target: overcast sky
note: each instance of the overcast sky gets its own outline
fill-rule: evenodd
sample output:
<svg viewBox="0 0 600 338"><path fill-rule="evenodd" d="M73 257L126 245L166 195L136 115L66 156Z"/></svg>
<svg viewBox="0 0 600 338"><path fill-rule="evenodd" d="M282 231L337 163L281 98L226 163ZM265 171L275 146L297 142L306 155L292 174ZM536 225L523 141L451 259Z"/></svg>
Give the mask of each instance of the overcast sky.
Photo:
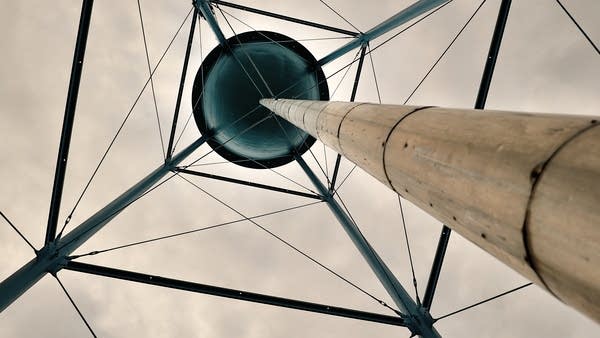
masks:
<svg viewBox="0 0 600 338"><path fill-rule="evenodd" d="M0 105L3 160L0 165L0 208L37 248L42 246L81 2L64 0L32 2L2 0L0 14ZM99 337L323 337L410 336L405 329L129 283L67 271L58 274ZM242 222L198 234L105 253L81 261L204 283L390 314L385 308L259 230L252 223ZM491 109L597 115L600 102L600 58L553 0L514 1L487 105ZM95 1L59 224L64 221L148 75L136 1ZM458 0L373 53L373 67L366 61L356 101L378 102L373 71L374 68L383 103L402 103L481 1ZM600 335L600 326L534 286L439 322L436 326L445 337L588 337ZM82 253L241 218L237 214L177 177L131 206L75 253ZM161 163L162 154L151 92L146 90L74 215L67 232ZM261 219L257 221L377 297L392 303L324 203ZM489 0L409 104L471 108L475 99L498 8L499 0ZM434 318L528 282L492 257L453 232L432 310ZM340 189L340 195L369 240L412 295L413 290L396 195L357 168ZM48 275L0 315L0 337L85 337L90 335L54 279ZM197 178L189 179L248 216L308 203L312 200ZM190 8L190 1L142 0L151 64L155 64ZM422 297L442 224L404 200L406 220L419 288ZM155 85L163 135L168 135L189 27L189 20L157 71ZM246 169L229 163L203 166L204 171L300 190L312 187L295 162L275 170L294 179L294 183L269 170ZM329 1L331 5L363 32L413 1ZM247 5L348 29L353 29L317 0L273 1L242 1ZM0 221L0 279L4 279L34 256L30 248L5 224ZM340 35L224 8L254 29L272 30L300 40L336 37ZM203 57L217 44L205 21L194 42L180 120L181 127L191 112L190 85ZM566 6L598 45L600 41L600 1L564 0ZM344 40L302 41L318 59L343 44ZM316 142L312 150L330 174L336 154ZM354 66L332 98L347 102L352 84ZM192 119L182 136L178 149L200 137ZM324 68L328 76L352 59L354 52ZM342 78L343 72L328 80L331 93ZM343 178L354 166L344 160L339 173ZM230 17L235 32L251 30ZM221 162L222 158L212 153L200 163ZM190 161L211 150L206 146L191 156ZM312 167L320 172L310 154L304 156Z"/></svg>

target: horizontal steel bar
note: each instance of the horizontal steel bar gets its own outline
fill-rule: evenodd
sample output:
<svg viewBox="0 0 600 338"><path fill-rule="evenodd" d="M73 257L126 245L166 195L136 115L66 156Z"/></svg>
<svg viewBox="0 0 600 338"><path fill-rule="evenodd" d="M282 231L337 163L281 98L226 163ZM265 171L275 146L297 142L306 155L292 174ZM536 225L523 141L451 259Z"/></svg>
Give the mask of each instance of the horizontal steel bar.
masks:
<svg viewBox="0 0 600 338"><path fill-rule="evenodd" d="M238 290L191 282L117 269L73 261L69 261L63 269L141 283L198 293L265 304L341 317L350 318L398 326L406 326L403 318L339 307L303 301Z"/></svg>
<svg viewBox="0 0 600 338"><path fill-rule="evenodd" d="M299 196L315 199L323 200L323 197L319 195L301 192L299 191L276 187L268 185L246 181L223 176L216 175L207 173L189 170L181 168L175 168L174 171L191 175L224 181L263 189Z"/></svg>
<svg viewBox="0 0 600 338"><path fill-rule="evenodd" d="M265 16L267 16L282 20L288 21L300 24L334 32L351 36L358 36L360 33L317 23L296 18L283 15L262 10L241 5L224 1L216 0L210 0L210 2L217 5L221 5Z"/></svg>
<svg viewBox="0 0 600 338"><path fill-rule="evenodd" d="M333 172L330 184L329 191L332 192L335 190L335 185L337 178L341 162L341 155L339 154L337 154Z"/></svg>
<svg viewBox="0 0 600 338"><path fill-rule="evenodd" d="M410 328L412 333L416 333L427 338L440 338L439 333L431 326L432 322L430 317L420 311L418 305L411 298L404 288L375 250L363 235L359 228L350 217L337 202L325 186L314 173L300 155L296 155L296 160L318 191L326 197L326 202L332 212L354 244L382 285L397 306L407 314L412 320L407 324Z"/></svg>

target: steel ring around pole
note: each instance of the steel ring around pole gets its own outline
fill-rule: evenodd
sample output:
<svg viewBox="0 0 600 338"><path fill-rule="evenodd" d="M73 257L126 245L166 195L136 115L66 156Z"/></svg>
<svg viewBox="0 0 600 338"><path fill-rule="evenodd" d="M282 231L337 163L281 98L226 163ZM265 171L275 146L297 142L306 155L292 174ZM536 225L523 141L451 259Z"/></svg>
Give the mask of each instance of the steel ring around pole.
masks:
<svg viewBox="0 0 600 338"><path fill-rule="evenodd" d="M313 137L279 117L274 116L254 126L258 122L273 113L258 104L261 98L276 96L318 100L329 100L329 91L324 73L314 57L305 47L293 39L282 34L266 31L253 31L239 34L228 39L225 46L219 45L209 53L198 70L192 92L192 105L197 126L203 135L216 135L207 142L221 156L229 161L250 168L270 168L280 166L293 161L295 152L305 153L315 141Z"/></svg>

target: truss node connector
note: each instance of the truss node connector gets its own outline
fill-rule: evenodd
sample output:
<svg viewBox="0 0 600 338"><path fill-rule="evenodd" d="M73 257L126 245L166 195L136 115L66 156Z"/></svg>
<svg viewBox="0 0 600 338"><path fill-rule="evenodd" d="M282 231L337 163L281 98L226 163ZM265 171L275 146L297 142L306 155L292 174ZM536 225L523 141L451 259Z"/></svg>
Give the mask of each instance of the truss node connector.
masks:
<svg viewBox="0 0 600 338"><path fill-rule="evenodd" d="M55 273L62 268L69 259L69 255L127 207L138 199L162 179L165 175L169 173L171 168L177 165L206 142L206 137L201 137L172 157L168 163L160 166L141 180L94 214L59 240L48 243L38 252L36 256L22 267L0 283L0 313L48 273Z"/></svg>
<svg viewBox="0 0 600 338"><path fill-rule="evenodd" d="M359 34L357 37L360 43L360 47L362 48L366 48L369 44L370 40L364 33L359 33Z"/></svg>

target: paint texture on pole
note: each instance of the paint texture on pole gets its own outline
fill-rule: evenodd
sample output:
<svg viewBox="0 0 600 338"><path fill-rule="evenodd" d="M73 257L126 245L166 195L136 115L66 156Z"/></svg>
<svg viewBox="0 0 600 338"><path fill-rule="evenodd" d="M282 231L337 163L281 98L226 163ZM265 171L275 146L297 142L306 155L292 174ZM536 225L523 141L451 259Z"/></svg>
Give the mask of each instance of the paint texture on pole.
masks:
<svg viewBox="0 0 600 338"><path fill-rule="evenodd" d="M386 185L535 283L546 289L564 302L600 321L600 201L600 127L591 117L570 115L521 113L498 111L333 102L264 99L262 104L340 153Z"/></svg>

